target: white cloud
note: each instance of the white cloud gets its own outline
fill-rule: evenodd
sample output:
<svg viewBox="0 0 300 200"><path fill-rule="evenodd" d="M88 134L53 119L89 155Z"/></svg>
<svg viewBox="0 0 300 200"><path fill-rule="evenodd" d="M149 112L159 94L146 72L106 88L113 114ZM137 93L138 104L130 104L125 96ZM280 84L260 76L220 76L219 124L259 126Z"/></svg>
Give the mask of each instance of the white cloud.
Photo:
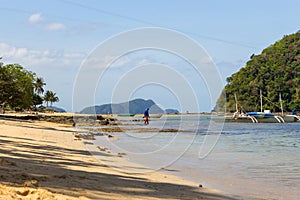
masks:
<svg viewBox="0 0 300 200"><path fill-rule="evenodd" d="M36 14L32 14L28 19L28 22L32 24L35 24L41 22L43 20L42 15L41 13L34 13Z"/></svg>
<svg viewBox="0 0 300 200"><path fill-rule="evenodd" d="M0 54L3 58L2 62L9 63L18 63L24 66L33 66L37 67L46 66L58 66L69 67L78 66L82 60L83 59L84 59L86 55L82 53L68 53L61 51L39 50L31 50L33 49L15 47L4 43L0 43Z"/></svg>
<svg viewBox="0 0 300 200"><path fill-rule="evenodd" d="M47 22L44 18L41 13L34 13L36 14L32 14L28 19L28 22L31 24L37 24L41 27L47 30L52 31L63 30L67 27L62 23L58 22Z"/></svg>
<svg viewBox="0 0 300 200"><path fill-rule="evenodd" d="M64 24L56 22L52 22L54 23L49 23L45 25L45 28L48 30L54 31L57 30L62 30L66 28Z"/></svg>

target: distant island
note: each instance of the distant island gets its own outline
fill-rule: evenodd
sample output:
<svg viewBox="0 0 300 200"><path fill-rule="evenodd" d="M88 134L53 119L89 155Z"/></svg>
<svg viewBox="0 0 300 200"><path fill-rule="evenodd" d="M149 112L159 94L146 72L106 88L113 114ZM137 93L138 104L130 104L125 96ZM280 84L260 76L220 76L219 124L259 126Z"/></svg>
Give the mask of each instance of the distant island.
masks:
<svg viewBox="0 0 300 200"><path fill-rule="evenodd" d="M158 106L153 100L135 99L127 102L119 103L106 104L102 105L97 105L84 108L80 113L85 114L131 114L131 115L143 113L146 108L150 108L150 112L151 114L155 114L170 113L177 113L180 111L173 109L168 109L165 111Z"/></svg>
<svg viewBox="0 0 300 200"><path fill-rule="evenodd" d="M50 106L46 107L47 110L51 110L55 112L65 113L67 111L65 110L62 108L61 108L54 106Z"/></svg>
<svg viewBox="0 0 300 200"><path fill-rule="evenodd" d="M274 112L280 111L280 105L279 94L283 95L282 96L283 107L284 111L290 111L294 109L300 110L300 32L298 31L297 33L285 36L279 41L264 49L260 55L252 55L246 65L238 71L238 72L227 78L227 84L224 89L223 93L218 100L217 105L219 112L226 106L227 111L235 111L235 99L234 95L236 94L238 102L246 111L260 111L260 90L262 91L263 101L263 107Z"/></svg>

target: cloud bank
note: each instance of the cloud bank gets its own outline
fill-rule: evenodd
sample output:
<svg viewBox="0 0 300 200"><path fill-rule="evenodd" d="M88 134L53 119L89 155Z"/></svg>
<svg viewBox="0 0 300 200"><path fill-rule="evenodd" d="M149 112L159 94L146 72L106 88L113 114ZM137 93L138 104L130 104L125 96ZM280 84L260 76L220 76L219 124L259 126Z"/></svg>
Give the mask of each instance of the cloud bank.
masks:
<svg viewBox="0 0 300 200"><path fill-rule="evenodd" d="M13 63L19 63L23 65L30 66L41 66L45 65L46 66L53 65L66 66L66 67L70 66L77 65L84 59L86 55L82 53L71 53L62 51L40 50L34 50L22 47L17 47L4 43L0 43L0 56L2 56L4 61L6 62Z"/></svg>

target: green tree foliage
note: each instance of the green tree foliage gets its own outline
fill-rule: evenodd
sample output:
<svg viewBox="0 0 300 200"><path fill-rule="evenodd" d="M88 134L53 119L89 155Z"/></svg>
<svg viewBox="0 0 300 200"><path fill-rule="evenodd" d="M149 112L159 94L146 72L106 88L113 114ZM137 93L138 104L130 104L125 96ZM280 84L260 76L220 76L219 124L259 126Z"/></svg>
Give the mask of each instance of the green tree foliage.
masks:
<svg viewBox="0 0 300 200"><path fill-rule="evenodd" d="M35 107L36 110L36 106L42 104L43 103L43 99L40 95L36 94L34 94L33 97L33 104Z"/></svg>
<svg viewBox="0 0 300 200"><path fill-rule="evenodd" d="M4 66L1 62L0 69L0 103L7 105L12 108L29 108L33 103L33 98L34 90L33 83L35 75L34 73L26 70L21 66L17 64L9 64Z"/></svg>
<svg viewBox="0 0 300 200"><path fill-rule="evenodd" d="M226 100L225 99L225 95L221 95L217 103L218 106L224 105L223 102L226 101L226 106L227 110L235 111L235 105L234 94L237 94L238 103L247 111L256 111L260 110L260 88L263 93L263 103L264 109L269 109L273 111L280 111L279 100L279 93L282 93L283 105L284 109L287 111L294 109L300 110L300 32L286 36L285 36L279 41L265 49L264 49L260 55L252 55L249 61L247 62L245 67L241 68L238 72L227 78L227 84L224 89L226 94Z"/></svg>
<svg viewBox="0 0 300 200"><path fill-rule="evenodd" d="M43 103L43 98L39 95L44 92L43 86L45 85L43 78L36 78L36 74L23 68L20 64L13 64L3 65L3 63L0 63L0 103L3 108L9 107L11 109L19 110L26 109L30 109L33 105L35 106ZM59 101L54 92L50 92L50 98L49 102L53 103Z"/></svg>
<svg viewBox="0 0 300 200"><path fill-rule="evenodd" d="M36 80L34 84L35 90L36 93L39 94L43 94L44 92L44 88L43 88L46 84L43 79L44 78L38 77L40 78L36 78Z"/></svg>
<svg viewBox="0 0 300 200"><path fill-rule="evenodd" d="M48 90L48 92L47 90L44 97L44 101L46 102L48 108L48 104L50 101L50 106L51 104L51 107L54 102L58 102L59 100L59 98L55 95L57 94L53 92Z"/></svg>

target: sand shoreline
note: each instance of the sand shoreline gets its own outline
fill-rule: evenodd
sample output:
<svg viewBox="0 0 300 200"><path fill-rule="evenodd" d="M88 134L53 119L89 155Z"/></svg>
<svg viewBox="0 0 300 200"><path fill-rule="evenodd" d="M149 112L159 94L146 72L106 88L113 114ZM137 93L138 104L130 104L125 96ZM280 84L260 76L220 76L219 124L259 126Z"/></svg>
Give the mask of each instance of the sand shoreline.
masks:
<svg viewBox="0 0 300 200"><path fill-rule="evenodd" d="M76 129L70 125L58 124L49 122L37 121L26 121L6 120L0 119L0 143L1 147L0 152L0 199L233 199L211 189L199 188L197 184L171 175L158 172L143 174L128 174L115 170L113 166L121 167L122 157L110 155L97 149L87 151L83 142L75 137ZM111 161L111 167L105 162L104 166L90 153Z"/></svg>

